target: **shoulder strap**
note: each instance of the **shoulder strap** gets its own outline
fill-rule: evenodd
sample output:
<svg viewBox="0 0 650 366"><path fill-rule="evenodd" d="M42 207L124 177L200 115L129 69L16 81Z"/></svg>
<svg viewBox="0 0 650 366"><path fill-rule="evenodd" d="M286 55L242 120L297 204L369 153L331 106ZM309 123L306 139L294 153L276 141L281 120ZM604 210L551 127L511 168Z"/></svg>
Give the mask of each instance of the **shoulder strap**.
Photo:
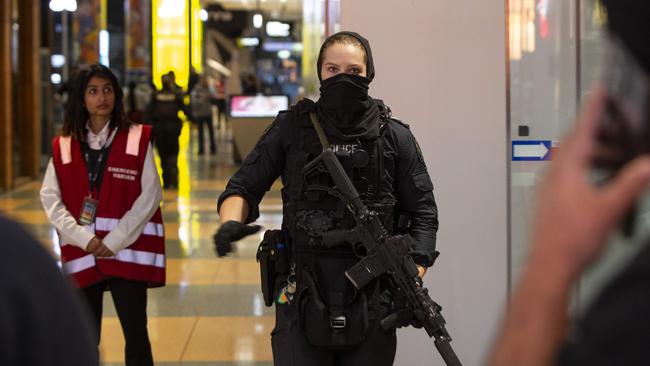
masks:
<svg viewBox="0 0 650 366"><path fill-rule="evenodd" d="M310 112L309 115L312 123L318 135L320 141L323 147L323 151L331 148L331 146L324 131L317 118L315 112Z"/></svg>

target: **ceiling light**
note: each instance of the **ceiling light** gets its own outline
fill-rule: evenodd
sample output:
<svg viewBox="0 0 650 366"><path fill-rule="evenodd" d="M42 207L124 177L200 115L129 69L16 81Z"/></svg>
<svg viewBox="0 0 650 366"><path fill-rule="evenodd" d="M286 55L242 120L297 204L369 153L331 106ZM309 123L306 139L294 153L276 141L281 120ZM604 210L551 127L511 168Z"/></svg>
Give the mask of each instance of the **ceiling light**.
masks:
<svg viewBox="0 0 650 366"><path fill-rule="evenodd" d="M61 54L52 54L51 57L51 66L55 68L59 68L65 65L65 56Z"/></svg>
<svg viewBox="0 0 650 366"><path fill-rule="evenodd" d="M239 38L237 42L239 46L246 47L254 47L259 45L259 39L256 37L241 37L243 38Z"/></svg>
<svg viewBox="0 0 650 366"><path fill-rule="evenodd" d="M258 13L253 16L253 24L254 28L261 28L263 23L263 15Z"/></svg>
<svg viewBox="0 0 650 366"><path fill-rule="evenodd" d="M51 73L50 79L53 85L54 84L60 84L61 82L62 77L61 76L59 73L53 73L52 75Z"/></svg>
<svg viewBox="0 0 650 366"><path fill-rule="evenodd" d="M266 32L268 36L273 37L288 37L290 34L290 24L277 21L268 21L266 24Z"/></svg>
<svg viewBox="0 0 650 366"><path fill-rule="evenodd" d="M50 0L49 4L49 8L53 11L58 12L64 11L64 10L72 12L76 11L77 7L77 3L76 0Z"/></svg>
<svg viewBox="0 0 650 366"><path fill-rule="evenodd" d="M208 13L205 9L201 9L199 12L199 16L200 20L204 22L208 20Z"/></svg>

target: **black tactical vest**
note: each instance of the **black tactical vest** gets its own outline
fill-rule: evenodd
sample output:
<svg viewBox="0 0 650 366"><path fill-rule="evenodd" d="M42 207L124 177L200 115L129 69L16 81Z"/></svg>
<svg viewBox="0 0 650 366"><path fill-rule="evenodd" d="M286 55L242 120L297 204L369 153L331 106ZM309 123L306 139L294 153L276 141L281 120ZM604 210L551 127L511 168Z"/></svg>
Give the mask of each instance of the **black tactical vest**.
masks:
<svg viewBox="0 0 650 366"><path fill-rule="evenodd" d="M355 224L352 216L340 199L325 190L333 186L327 172L305 172L303 168L323 151L323 147L313 126L306 115L296 125L296 130L293 136L292 148L287 159L289 175L282 193L284 205L283 210L285 230L289 233L295 254L301 250L316 251L352 253L352 248L344 243L323 243L322 234L330 230L351 229ZM331 146L366 205L380 214L388 231L392 231L393 221L392 213L395 202L391 190L384 178L383 155L383 136L389 117L387 108L380 103L381 112L380 117L380 136L372 140L338 140L328 136Z"/></svg>

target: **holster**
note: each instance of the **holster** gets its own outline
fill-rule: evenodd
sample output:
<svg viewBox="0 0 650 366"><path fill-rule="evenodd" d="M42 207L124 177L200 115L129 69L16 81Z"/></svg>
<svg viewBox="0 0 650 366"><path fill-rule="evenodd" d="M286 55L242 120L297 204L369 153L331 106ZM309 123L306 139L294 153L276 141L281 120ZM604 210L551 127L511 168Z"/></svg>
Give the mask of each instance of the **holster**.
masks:
<svg viewBox="0 0 650 366"><path fill-rule="evenodd" d="M265 233L262 241L258 247L256 258L260 265L261 287L264 300L266 306L271 306L274 302L274 287L278 276L288 274L290 269L289 262L289 247L282 230L268 230Z"/></svg>

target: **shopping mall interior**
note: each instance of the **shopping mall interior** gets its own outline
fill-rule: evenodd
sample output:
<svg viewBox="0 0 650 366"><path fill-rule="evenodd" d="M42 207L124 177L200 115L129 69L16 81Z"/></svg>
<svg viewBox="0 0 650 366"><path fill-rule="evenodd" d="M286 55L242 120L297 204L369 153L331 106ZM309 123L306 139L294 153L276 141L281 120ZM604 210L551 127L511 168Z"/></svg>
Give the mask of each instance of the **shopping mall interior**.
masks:
<svg viewBox="0 0 650 366"><path fill-rule="evenodd" d="M51 139L60 134L72 80L83 65L99 63L109 67L118 78L129 118L147 124L145 111L163 76L172 70L188 104L194 76L201 75L208 82L212 100L210 124L214 132L215 151L208 151L210 133L199 135L198 126L182 113L177 187L165 188L161 205L165 231L167 286L148 290L148 325L154 358L157 365L273 365L270 334L274 326L274 309L265 306L260 289L260 270L255 253L265 230L280 228L282 220L282 183L277 181L263 199L257 222L264 230L237 243L235 252L222 259L215 256L212 238L219 225L216 201L231 177L280 110L286 110L302 98L318 99L319 87L315 63L322 40L340 30L353 30L367 37L372 47L376 72L369 94L386 102L396 117L408 124L417 139L434 186L440 221L437 245L441 255L423 280L433 299L442 306L454 349L466 366L483 364L505 305L526 257L529 219L534 206L534 194L551 154L574 123L582 102L600 76L606 16L598 0L451 0L2 0L0 8L0 213L19 222L58 259L60 254L58 234L44 212L39 195L45 169L52 155ZM399 329L396 365L443 365L432 341L422 329ZM124 338L110 295L105 296L100 353L103 365L123 365ZM598 279L585 278L577 299L597 289Z"/></svg>

